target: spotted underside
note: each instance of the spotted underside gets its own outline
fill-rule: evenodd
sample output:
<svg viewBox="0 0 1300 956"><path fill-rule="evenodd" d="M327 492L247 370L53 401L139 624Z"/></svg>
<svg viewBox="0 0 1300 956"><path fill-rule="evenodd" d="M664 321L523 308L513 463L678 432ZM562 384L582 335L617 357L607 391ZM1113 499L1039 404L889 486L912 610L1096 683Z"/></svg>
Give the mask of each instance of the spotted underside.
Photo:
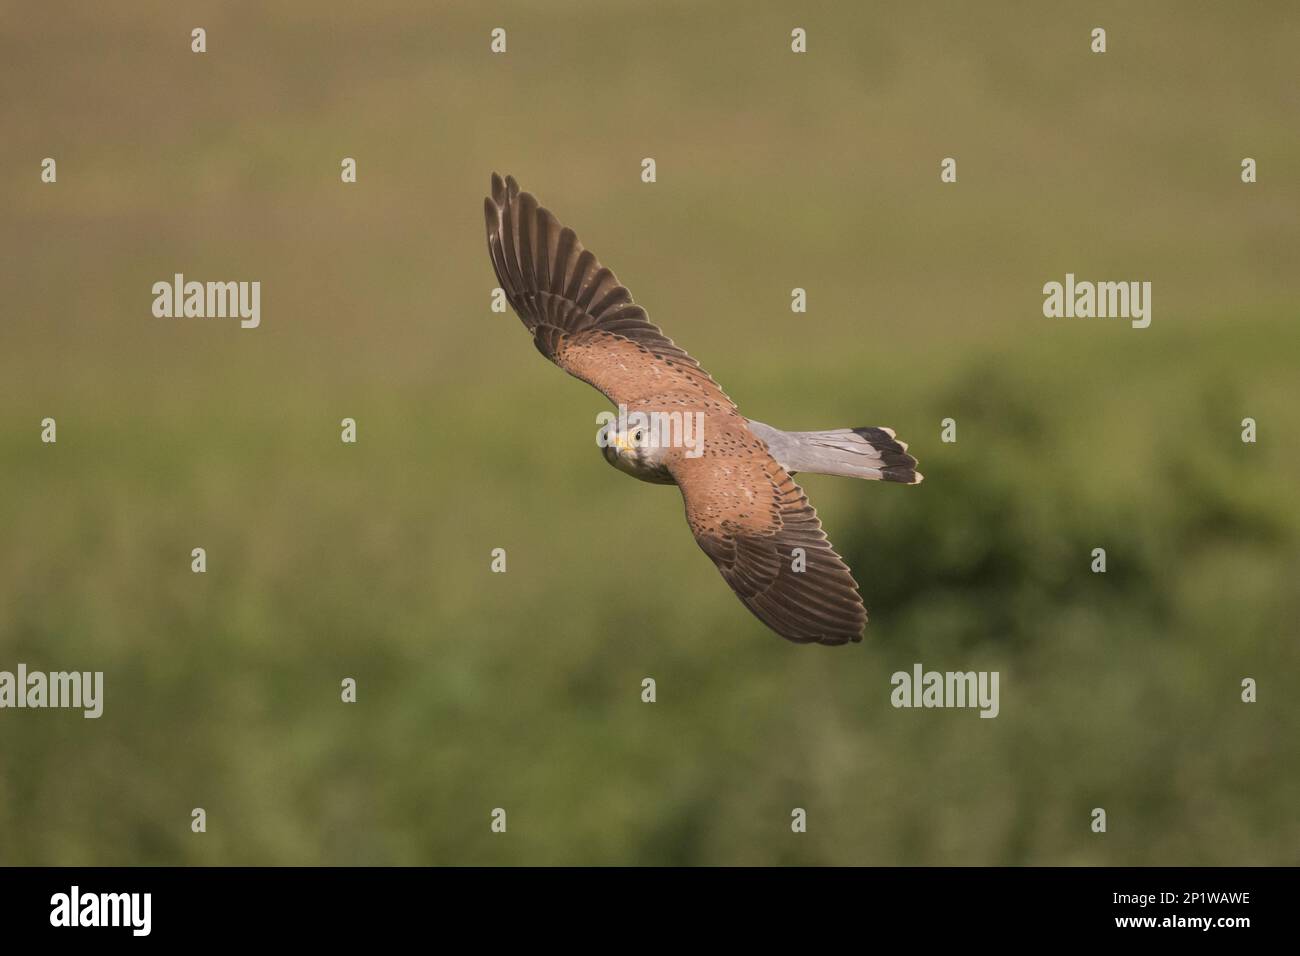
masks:
<svg viewBox="0 0 1300 956"><path fill-rule="evenodd" d="M665 463L683 496L688 524L703 551L715 562L725 580L753 613L784 638L801 643L841 644L860 640L867 615L852 574L830 544L807 497L708 373L652 323L625 287L582 246L572 229L563 226L512 178L493 175L485 210L489 253L501 288L545 357L631 411L703 412L703 454L692 459L683 448L670 449Z"/></svg>

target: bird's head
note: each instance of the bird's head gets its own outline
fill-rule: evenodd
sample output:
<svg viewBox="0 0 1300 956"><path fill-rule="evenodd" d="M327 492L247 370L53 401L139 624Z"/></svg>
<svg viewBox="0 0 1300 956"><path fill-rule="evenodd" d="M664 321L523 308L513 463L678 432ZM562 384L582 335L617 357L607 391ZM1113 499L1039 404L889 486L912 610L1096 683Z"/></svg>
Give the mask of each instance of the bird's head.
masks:
<svg viewBox="0 0 1300 956"><path fill-rule="evenodd" d="M601 449L603 456L607 462L619 470L642 480L654 483L674 483L665 466L665 455L667 448L651 440L650 430L643 426L637 426L618 431L611 427L606 434Z"/></svg>

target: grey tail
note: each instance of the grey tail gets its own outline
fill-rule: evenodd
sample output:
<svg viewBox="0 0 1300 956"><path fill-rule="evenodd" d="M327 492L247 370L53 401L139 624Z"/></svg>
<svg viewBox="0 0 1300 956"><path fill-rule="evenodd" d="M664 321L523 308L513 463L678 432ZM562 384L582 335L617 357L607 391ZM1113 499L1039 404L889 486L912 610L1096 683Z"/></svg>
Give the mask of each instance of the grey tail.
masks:
<svg viewBox="0 0 1300 956"><path fill-rule="evenodd" d="M790 473L803 472L914 484L920 483L924 477L916 470L917 460L907 452L908 444L898 441L892 429L881 427L861 427L808 432L788 432L751 420L750 429L765 441L773 457Z"/></svg>

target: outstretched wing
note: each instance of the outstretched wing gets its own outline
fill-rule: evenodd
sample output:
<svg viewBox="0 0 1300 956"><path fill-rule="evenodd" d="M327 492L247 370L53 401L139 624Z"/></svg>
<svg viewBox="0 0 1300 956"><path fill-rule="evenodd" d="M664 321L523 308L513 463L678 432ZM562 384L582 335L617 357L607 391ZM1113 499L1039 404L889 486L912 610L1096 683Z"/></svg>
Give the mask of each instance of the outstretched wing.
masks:
<svg viewBox="0 0 1300 956"><path fill-rule="evenodd" d="M777 634L797 643L841 644L860 641L868 616L849 568L833 549L810 502L791 476L764 450L754 450L735 457L683 459L676 463L672 471L685 500L688 523L698 542L745 605Z"/></svg>
<svg viewBox="0 0 1300 956"><path fill-rule="evenodd" d="M705 403L734 407L710 376L691 357L654 325L614 274L583 247L573 230L564 226L529 193L521 191L513 178L491 175L491 196L484 201L489 254L502 290L532 335L537 348L557 365L606 394L612 401L630 404L666 394L688 395Z"/></svg>

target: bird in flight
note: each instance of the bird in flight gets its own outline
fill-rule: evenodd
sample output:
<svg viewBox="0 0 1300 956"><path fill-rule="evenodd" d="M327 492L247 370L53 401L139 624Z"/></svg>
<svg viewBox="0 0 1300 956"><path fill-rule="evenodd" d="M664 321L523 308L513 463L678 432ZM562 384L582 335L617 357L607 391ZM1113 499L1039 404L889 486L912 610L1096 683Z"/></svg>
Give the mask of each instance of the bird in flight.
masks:
<svg viewBox="0 0 1300 956"><path fill-rule="evenodd" d="M613 466L644 481L677 485L684 500L687 522L699 545L748 609L779 635L794 642L835 645L859 641L868 617L855 579L824 533L818 515L792 476L805 472L916 484L922 481L914 459L890 428L866 427L807 432L788 432L746 418L704 369L660 330L610 271L530 193L521 191L514 179L493 174L485 209L488 250L501 289L547 359L597 389L626 412L606 433L601 452ZM700 424L693 448L667 440L645 421L672 421L689 415Z"/></svg>

